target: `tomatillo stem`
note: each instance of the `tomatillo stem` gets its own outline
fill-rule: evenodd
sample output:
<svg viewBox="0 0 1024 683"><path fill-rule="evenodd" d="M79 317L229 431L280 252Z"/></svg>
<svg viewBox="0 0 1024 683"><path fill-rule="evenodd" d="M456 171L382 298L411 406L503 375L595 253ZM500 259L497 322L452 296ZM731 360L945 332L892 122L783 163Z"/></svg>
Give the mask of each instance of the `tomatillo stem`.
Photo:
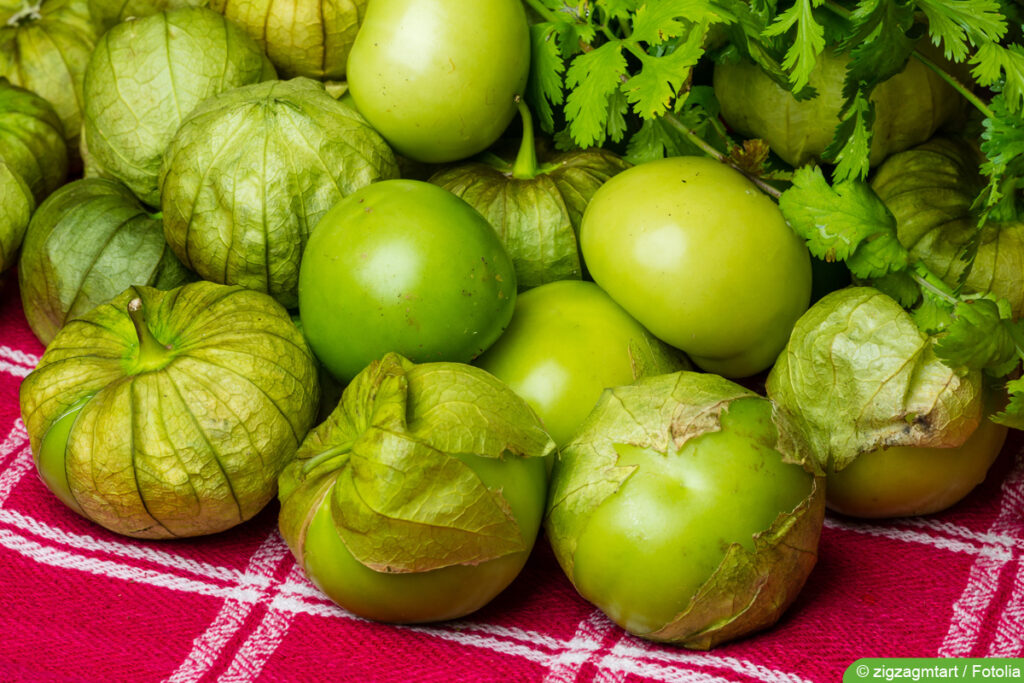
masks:
<svg viewBox="0 0 1024 683"><path fill-rule="evenodd" d="M535 144L532 116L522 97L517 95L515 99L521 118L523 131L521 143L512 171L512 177L526 180L533 179L537 174L538 167Z"/></svg>

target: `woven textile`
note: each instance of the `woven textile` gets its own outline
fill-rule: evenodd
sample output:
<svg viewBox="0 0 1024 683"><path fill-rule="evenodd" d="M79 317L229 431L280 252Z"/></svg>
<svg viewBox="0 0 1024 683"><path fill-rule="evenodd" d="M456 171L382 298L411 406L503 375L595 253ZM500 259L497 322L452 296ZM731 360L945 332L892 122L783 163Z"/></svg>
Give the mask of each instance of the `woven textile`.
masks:
<svg viewBox="0 0 1024 683"><path fill-rule="evenodd" d="M953 510L929 518L868 523L830 516L823 534L819 562L799 599L774 629L704 654L651 644L625 634L574 593L542 538L522 575L488 607L461 621L426 627L398 627L363 621L334 606L305 579L276 530L276 504L240 527L217 536L178 542L143 542L116 536L70 513L43 486L36 473L18 408L17 389L43 352L24 321L16 286L9 281L0 293L0 681L322 680L343 681L596 681L765 681L783 683L838 681L849 664L861 656L1024 656L1024 437L1012 436L986 482Z"/></svg>

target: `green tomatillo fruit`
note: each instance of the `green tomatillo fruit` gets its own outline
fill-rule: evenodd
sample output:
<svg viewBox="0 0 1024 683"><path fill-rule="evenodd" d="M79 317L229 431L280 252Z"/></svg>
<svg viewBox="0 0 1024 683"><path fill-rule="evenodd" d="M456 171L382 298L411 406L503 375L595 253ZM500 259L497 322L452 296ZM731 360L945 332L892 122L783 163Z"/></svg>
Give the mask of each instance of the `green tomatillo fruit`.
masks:
<svg viewBox="0 0 1024 683"><path fill-rule="evenodd" d="M597 189L612 176L630 167L629 163L601 148L561 153L538 165L531 116L521 99L518 104L523 122L523 135L518 155L513 165L494 155L486 155L483 160L442 170L432 176L430 181L456 194L478 210L493 225L514 262L520 291L552 281L581 278L583 271L578 245L578 231L584 210Z"/></svg>
<svg viewBox="0 0 1024 683"><path fill-rule="evenodd" d="M165 149L183 121L200 102L221 92L239 86L276 78L276 72L257 44L239 27L215 12L205 8L181 8L118 24L102 36L88 63L84 85L84 133L89 152L98 166L124 183L148 206L160 206L158 182L161 163Z"/></svg>
<svg viewBox="0 0 1024 683"><path fill-rule="evenodd" d="M285 2L270 0L248 0L241 2L229 0L210 0L209 6L240 25L259 43L282 76L288 78L299 76L337 81L344 79L347 59L366 10L367 0L292 0Z"/></svg>
<svg viewBox="0 0 1024 683"><path fill-rule="evenodd" d="M606 388L627 384L642 376L663 374L689 368L689 364L680 352L655 338L593 282L567 280L545 284L518 295L510 326L495 343L476 360L475 364L504 381L533 407L558 446L567 444Z"/></svg>
<svg viewBox="0 0 1024 683"><path fill-rule="evenodd" d="M131 285L148 285L164 291L195 280L195 275L182 265L165 242L161 220L149 212L126 187L113 180L93 178L73 181L57 190L40 205L26 231L18 270L21 296L26 318L36 337L47 345L67 321L111 300Z"/></svg>
<svg viewBox="0 0 1024 683"><path fill-rule="evenodd" d="M787 341L792 325L808 306L811 290L811 262L806 247L786 223L777 205L737 170L706 157L672 157L635 166L609 179L594 195L583 217L579 240L586 265L595 282L656 337L686 352L700 368L730 377L747 377L769 367Z"/></svg>
<svg viewBox="0 0 1024 683"><path fill-rule="evenodd" d="M830 293L811 307L795 326L790 341L767 378L766 392L802 438L793 442L806 448L805 456L815 458L827 476L828 505L841 512L862 517L887 517L926 514L950 507L981 482L1000 449L1007 430L985 417L986 395L980 371L957 372L938 360L934 350L935 339L920 331L909 313L890 297L871 287L853 287Z"/></svg>
<svg viewBox="0 0 1024 683"><path fill-rule="evenodd" d="M398 167L391 149L354 109L328 95L321 84L305 77L286 81L270 81L236 88L206 100L193 111L169 142L160 173L160 190L165 236L180 260L206 279L226 284L238 284L269 293L290 309L297 304L299 264L310 233L327 211L343 197L375 181L398 177Z"/></svg>
<svg viewBox="0 0 1024 683"><path fill-rule="evenodd" d="M417 161L436 163L463 159L482 151L495 142L516 115L515 97L524 93L529 73L531 42L526 16L521 0L492 0L468 3L460 0L372 0L348 57L347 74L350 91L360 111L399 153Z"/></svg>
<svg viewBox="0 0 1024 683"><path fill-rule="evenodd" d="M67 324L48 347L36 369L25 380L20 389L21 412L41 476L51 490L77 513L115 532L141 538L169 538L215 533L251 518L274 497L278 476L313 424L319 393L313 356L285 310L266 294L207 282L198 282L165 292L146 287L131 287L112 301Z"/></svg>
<svg viewBox="0 0 1024 683"><path fill-rule="evenodd" d="M499 338L512 317L516 295L516 275L510 259L493 228L477 211L453 194L427 182L400 179L373 183L340 200L319 222L310 237L300 265L298 295L303 330L315 354L336 378L347 382L372 361L393 350L416 362L441 361L469 362Z"/></svg>
<svg viewBox="0 0 1024 683"><path fill-rule="evenodd" d="M13 85L5 78L0 77L0 159L19 175L31 189L37 203L62 184L67 176L69 161L67 144L65 140L63 125L50 103L38 95Z"/></svg>
<svg viewBox="0 0 1024 683"><path fill-rule="evenodd" d="M683 372L646 378L606 391L573 440L560 453L553 473L545 528L558 561L578 591L629 632L645 638L703 650L774 624L800 591L815 562L824 513L824 490L811 465L788 446L793 440L787 424L772 413L772 403L738 385L713 374Z"/></svg>
<svg viewBox="0 0 1024 683"><path fill-rule="evenodd" d="M339 403L326 421L312 430L280 478L280 531L305 572L333 601L360 616L381 621L408 623L444 620L463 616L486 604L515 578L527 559L540 526L546 490L545 458L556 448L530 407L504 384L481 369L457 363L414 364L394 353L368 365L346 388Z"/></svg>

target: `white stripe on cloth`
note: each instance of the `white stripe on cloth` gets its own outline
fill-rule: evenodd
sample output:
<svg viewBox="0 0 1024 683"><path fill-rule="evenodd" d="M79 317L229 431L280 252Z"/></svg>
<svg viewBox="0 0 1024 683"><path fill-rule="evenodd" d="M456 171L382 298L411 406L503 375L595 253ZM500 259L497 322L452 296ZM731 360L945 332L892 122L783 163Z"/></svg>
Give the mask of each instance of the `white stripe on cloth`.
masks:
<svg viewBox="0 0 1024 683"><path fill-rule="evenodd" d="M995 637L985 656L990 657L1024 657L1024 552L1017 559L1017 571L1014 579L1010 596L1005 605L996 629ZM1024 490L1018 488L1008 493L1007 507L1014 509L1018 524L1017 529L1018 533L1024 532ZM1020 481L1024 485L1024 475ZM1021 540L1024 545L1024 533Z"/></svg>
<svg viewBox="0 0 1024 683"><path fill-rule="evenodd" d="M621 666L618 661L634 663L643 659L653 665L675 667L688 665L706 668L725 669L765 683L812 683L796 674L782 672L754 663L736 658L680 649L666 650L631 636L620 640L608 655L608 663L602 662L602 666Z"/></svg>
<svg viewBox="0 0 1024 683"><path fill-rule="evenodd" d="M996 545L978 545L958 540L940 537L925 533L889 526L874 525L869 523L859 523L827 517L825 523L825 527L895 540L933 546L939 549L988 557L1001 562L1009 560L1013 555L1012 550L1002 544Z"/></svg>
<svg viewBox="0 0 1024 683"><path fill-rule="evenodd" d="M625 634L600 611L595 611L578 624L575 634L562 650L555 655L548 664L548 672L543 679L545 683L571 683L576 680L579 673L585 663L594 660L595 656L603 649L609 637L621 639ZM623 676L616 677L621 680Z"/></svg>
<svg viewBox="0 0 1024 683"><path fill-rule="evenodd" d="M258 678L264 667L284 639L296 613L282 609L280 595L276 595L271 602L267 612L259 624L237 650L227 669L218 679L219 683L247 683ZM294 564L285 582L302 579L302 569L298 564Z"/></svg>
<svg viewBox="0 0 1024 683"><path fill-rule="evenodd" d="M0 357L28 367L33 368L38 364L40 357L17 350L7 346L0 346Z"/></svg>
<svg viewBox="0 0 1024 683"><path fill-rule="evenodd" d="M943 657L966 657L973 651L981 635L983 625L997 592L1002 572L1012 558L1012 553L1007 551L999 554L981 553L971 568L968 581L960 597L953 605L950 626L937 654ZM998 515L988 532L1000 536L1008 535L1012 537L1015 530L1019 533L1021 522L1020 496L1024 483L1024 453L1017 452L1012 470L1001 487L1002 499ZM1020 599L1022 592L1015 590L1014 594Z"/></svg>
<svg viewBox="0 0 1024 683"><path fill-rule="evenodd" d="M13 364L3 360L0 360L0 372L4 372L14 376L23 378L28 376L32 372L32 368L25 367Z"/></svg>
<svg viewBox="0 0 1024 683"><path fill-rule="evenodd" d="M222 654L230 641L237 635L260 600L227 599L206 631L195 639L191 650L177 670L167 679L168 683L182 683L197 681L207 674ZM268 536L251 557L245 571L246 576L260 577L262 586L251 584L238 586L259 591L266 602L272 578L283 560L290 556L288 548L275 529Z"/></svg>

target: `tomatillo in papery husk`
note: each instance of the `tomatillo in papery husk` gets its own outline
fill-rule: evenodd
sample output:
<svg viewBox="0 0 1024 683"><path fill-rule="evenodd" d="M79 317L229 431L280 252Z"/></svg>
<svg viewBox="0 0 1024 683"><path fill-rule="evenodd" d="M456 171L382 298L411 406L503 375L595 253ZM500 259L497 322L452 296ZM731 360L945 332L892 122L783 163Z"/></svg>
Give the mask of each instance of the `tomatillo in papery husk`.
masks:
<svg viewBox="0 0 1024 683"><path fill-rule="evenodd" d="M319 396L314 358L286 310L264 293L202 281L164 292L148 287L131 287L113 300L68 323L50 344L35 370L23 382L20 392L21 412L39 472L47 486L72 510L115 532L141 538L167 538L216 533L251 518L275 496L277 478L313 423Z"/></svg>
<svg viewBox="0 0 1024 683"><path fill-rule="evenodd" d="M872 187L896 219L898 240L910 253L912 259L919 260L951 287L957 287L968 262L961 257L969 244L977 238L977 251L964 284L968 290L1007 299L1015 319L1024 316L1024 222L1015 218L1004 220L988 220L978 236L978 218L972 207L985 182L979 173L980 153L967 142L944 138L934 138L923 144L890 157L878 169L871 181Z"/></svg>
<svg viewBox="0 0 1024 683"><path fill-rule="evenodd" d="M814 565L824 514L824 487L813 466L788 445L793 439L789 425L774 414L771 402L715 374L682 372L645 378L605 392L572 441L560 453L553 472L545 527L557 560L578 591L629 632L648 639L704 649L773 625L796 597Z"/></svg>
<svg viewBox="0 0 1024 683"><path fill-rule="evenodd" d="M99 35L122 22L142 18L165 11L185 7L207 6L209 0L88 0L89 10Z"/></svg>
<svg viewBox="0 0 1024 683"><path fill-rule="evenodd" d="M546 458L556 447L531 408L504 383L479 368L452 362L415 364L392 352L371 364L347 386L338 405L325 422L312 430L280 478L280 532L308 576L337 604L363 617L389 622L412 623L457 618L480 608L505 588L517 575L528 558L540 527L546 491Z"/></svg>
<svg viewBox="0 0 1024 683"><path fill-rule="evenodd" d="M430 181L456 194L480 212L495 228L513 261L520 291L552 281L582 278L583 266L577 240L582 215L593 194L608 179L631 165L609 151L600 148L560 153L538 164L531 116L523 101L518 104L523 124L523 136L518 155L513 164L493 155L485 155L482 160L443 170L430 177Z"/></svg>
<svg viewBox="0 0 1024 683"><path fill-rule="evenodd" d="M125 186L116 181L98 178L90 178L71 182L57 190L40 205L28 226L19 264L19 278L22 301L27 321L38 339L47 345L67 321L109 301L131 285L148 285L162 290L171 289L196 279L195 275L183 266L166 243L160 218L150 213Z"/></svg>
<svg viewBox="0 0 1024 683"><path fill-rule="evenodd" d="M119 24L102 35L86 67L84 86L84 134L89 153L97 165L129 187L147 206L160 206L158 186L160 167L165 149L178 128L195 107L208 98L235 87L276 78L275 69L257 44L239 27L210 9L186 7Z"/></svg>
<svg viewBox="0 0 1024 683"><path fill-rule="evenodd" d="M999 452L1007 431L985 415L992 408L980 370L953 370L935 355L936 338L922 332L908 312L889 296L871 287L851 287L829 294L813 305L797 322L788 343L767 378L766 392L801 437L793 441L826 472L828 506L844 514L872 518L927 514L949 507L980 483Z"/></svg>
<svg viewBox="0 0 1024 683"><path fill-rule="evenodd" d="M331 97L318 82L304 77L286 81L272 81L237 88L205 101L187 118L168 145L160 174L161 201L166 239L182 262L210 281L242 285L269 293L287 307L296 307L300 259L310 234L325 213L341 199L376 181L397 177L399 170L392 150L355 109Z"/></svg>
<svg viewBox="0 0 1024 683"><path fill-rule="evenodd" d="M62 124L63 133L70 152L76 154L82 124L84 75L87 63L96 44L97 36L89 12L87 0L30 0L19 4L18 10L13 12L0 12L0 75L9 79L13 84L36 93L51 103Z"/></svg>
<svg viewBox="0 0 1024 683"><path fill-rule="evenodd" d="M5 78L0 77L0 159L17 172L31 189L36 202L41 201L64 182L68 171L68 148L64 136L63 124L50 103L35 93L13 85Z"/></svg>
<svg viewBox="0 0 1024 683"><path fill-rule="evenodd" d="M5 271L17 262L18 250L36 205L32 192L21 176L0 159L0 196L3 200L0 204L0 274Z"/></svg>
<svg viewBox="0 0 1024 683"><path fill-rule="evenodd" d="M337 81L344 79L348 55L364 16L368 0L307 0L277 3L273 0L251 0L246 3L226 0L210 0L209 6L239 24L260 44L283 77L288 78L299 76Z"/></svg>

